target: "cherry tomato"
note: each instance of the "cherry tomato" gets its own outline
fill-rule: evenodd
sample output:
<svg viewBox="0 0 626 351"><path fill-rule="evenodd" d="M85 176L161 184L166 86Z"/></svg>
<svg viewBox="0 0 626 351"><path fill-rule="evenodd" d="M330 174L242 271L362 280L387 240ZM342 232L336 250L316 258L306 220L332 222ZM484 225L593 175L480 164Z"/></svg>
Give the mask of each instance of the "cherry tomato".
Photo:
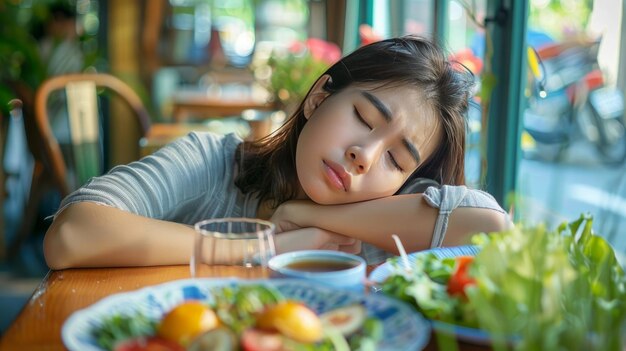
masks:
<svg viewBox="0 0 626 351"><path fill-rule="evenodd" d="M462 298L467 298L465 291L466 286L476 285L476 281L468 274L468 270L474 259L474 256L459 256L455 258L455 268L453 273L448 282L447 289L448 294L455 296L455 295L464 297Z"/></svg>
<svg viewBox="0 0 626 351"><path fill-rule="evenodd" d="M170 341L157 337L139 337L141 338L130 339L119 343L115 346L114 351L184 351L184 348L180 345L174 342Z"/></svg>

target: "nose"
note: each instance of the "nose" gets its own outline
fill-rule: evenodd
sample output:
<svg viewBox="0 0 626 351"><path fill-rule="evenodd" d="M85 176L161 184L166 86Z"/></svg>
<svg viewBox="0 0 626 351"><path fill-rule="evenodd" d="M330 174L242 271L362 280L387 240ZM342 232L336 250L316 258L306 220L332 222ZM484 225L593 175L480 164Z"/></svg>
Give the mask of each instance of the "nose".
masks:
<svg viewBox="0 0 626 351"><path fill-rule="evenodd" d="M378 142L374 142L366 145L354 145L349 147L346 151L346 155L348 158L355 166L356 171L360 174L367 173L380 155L382 148L382 143Z"/></svg>

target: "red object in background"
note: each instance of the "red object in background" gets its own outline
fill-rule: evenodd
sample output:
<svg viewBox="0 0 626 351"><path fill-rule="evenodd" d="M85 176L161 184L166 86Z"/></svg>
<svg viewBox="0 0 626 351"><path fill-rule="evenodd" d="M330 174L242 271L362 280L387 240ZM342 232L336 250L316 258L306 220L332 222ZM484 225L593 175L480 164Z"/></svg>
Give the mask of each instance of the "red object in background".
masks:
<svg viewBox="0 0 626 351"><path fill-rule="evenodd" d="M598 88L604 85L603 72L599 69L595 69L585 75L584 79L588 89L591 90Z"/></svg>
<svg viewBox="0 0 626 351"><path fill-rule="evenodd" d="M468 274L469 268L475 258L472 256L459 256L454 259L456 260L455 269L449 281L448 280L447 290L448 294L453 295L459 295L466 299L465 288L468 286L476 284L475 280Z"/></svg>
<svg viewBox="0 0 626 351"><path fill-rule="evenodd" d="M315 38L310 38L306 40L306 46L314 59L322 61L327 63L332 64L338 61L341 57L341 51L339 47L335 44L321 39Z"/></svg>
<svg viewBox="0 0 626 351"><path fill-rule="evenodd" d="M363 46L379 41L383 39L381 35L375 32L373 28L370 25L366 24L361 24L359 27L359 34L361 45L362 46Z"/></svg>
<svg viewBox="0 0 626 351"><path fill-rule="evenodd" d="M604 86L604 79L603 74L601 70L596 68L591 71L584 76L583 80L586 90L587 91L582 94L582 98L586 98L589 91L599 88ZM577 90L581 88L575 84L567 87L566 92L569 102L574 105L580 94L577 94Z"/></svg>
<svg viewBox="0 0 626 351"><path fill-rule="evenodd" d="M300 54L304 52L307 48L304 42L298 41L293 41L289 47L288 49L290 53L295 54Z"/></svg>
<svg viewBox="0 0 626 351"><path fill-rule="evenodd" d="M483 65L483 61L473 53L471 49L465 48L451 55L449 59L454 62L456 62L464 66L471 71L474 75L478 75L482 71ZM460 69L463 67L457 67Z"/></svg>
<svg viewBox="0 0 626 351"><path fill-rule="evenodd" d="M305 42L295 41L289 46L289 52L295 55L298 55L308 51L313 59L317 61L321 61L330 64L337 62L341 57L341 50L336 44L317 38L308 38Z"/></svg>

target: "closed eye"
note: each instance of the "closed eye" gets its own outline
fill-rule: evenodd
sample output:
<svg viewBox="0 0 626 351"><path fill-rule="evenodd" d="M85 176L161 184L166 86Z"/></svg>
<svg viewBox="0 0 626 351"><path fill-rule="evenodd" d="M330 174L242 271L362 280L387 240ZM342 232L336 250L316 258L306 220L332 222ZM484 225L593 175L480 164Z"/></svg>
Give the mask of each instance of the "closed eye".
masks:
<svg viewBox="0 0 626 351"><path fill-rule="evenodd" d="M371 130L372 128L362 116L359 112L357 108L355 106L354 109L354 113L356 117L362 124L366 126Z"/></svg>
<svg viewBox="0 0 626 351"><path fill-rule="evenodd" d="M404 172L403 168L400 166L396 160L391 152L388 152L389 158L390 161L395 168L401 172Z"/></svg>

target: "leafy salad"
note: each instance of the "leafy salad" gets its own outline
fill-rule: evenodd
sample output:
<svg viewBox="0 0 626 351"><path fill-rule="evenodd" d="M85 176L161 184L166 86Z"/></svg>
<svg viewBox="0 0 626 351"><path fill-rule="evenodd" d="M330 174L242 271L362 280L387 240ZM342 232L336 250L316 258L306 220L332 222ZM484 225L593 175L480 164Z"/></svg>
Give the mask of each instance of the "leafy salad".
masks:
<svg viewBox="0 0 626 351"><path fill-rule="evenodd" d="M616 258L615 253L606 240L592 232L592 218L586 214L575 221L562 224L552 231L542 225L534 227L517 227L505 232L475 235L471 241L480 248L478 255L439 259L433 253L417 254L414 263L407 269L398 258L391 259L392 272L382 284L382 292L408 302L429 319L485 330L489 334L495 349L536 350L622 350L626 339L626 278L622 267Z"/></svg>
<svg viewBox="0 0 626 351"><path fill-rule="evenodd" d="M367 309L359 304L347 305L318 315L303 303L295 300L287 299L276 289L262 284L232 287L220 287L210 291L215 301L187 300L175 306L156 321L138 312L124 315L118 314L107 317L91 330L91 334L99 346L106 350L124 351L157 350L188 350L192 351L213 350L244 350L248 351L265 350L274 351L305 350L374 350L382 335L382 323L376 318L367 316Z"/></svg>

